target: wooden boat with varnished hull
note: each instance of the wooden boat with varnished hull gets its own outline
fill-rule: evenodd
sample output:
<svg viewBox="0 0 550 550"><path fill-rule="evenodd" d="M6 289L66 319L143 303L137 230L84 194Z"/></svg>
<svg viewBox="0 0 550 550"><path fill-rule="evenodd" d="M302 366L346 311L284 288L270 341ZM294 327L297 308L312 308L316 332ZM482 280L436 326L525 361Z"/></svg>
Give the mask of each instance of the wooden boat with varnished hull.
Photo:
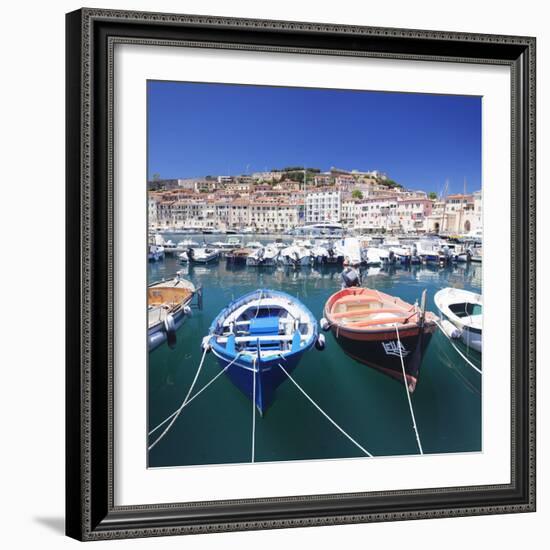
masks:
<svg viewBox="0 0 550 550"><path fill-rule="evenodd" d="M437 317L433 313L425 311L425 291L422 297L422 306L412 305L396 297L368 288L353 287L344 289L332 295L327 301L321 326L332 331L334 337L345 353L354 359L378 370L404 384L403 365L405 372L406 384L410 392L414 391L419 378L420 367L423 355L436 328Z"/></svg>

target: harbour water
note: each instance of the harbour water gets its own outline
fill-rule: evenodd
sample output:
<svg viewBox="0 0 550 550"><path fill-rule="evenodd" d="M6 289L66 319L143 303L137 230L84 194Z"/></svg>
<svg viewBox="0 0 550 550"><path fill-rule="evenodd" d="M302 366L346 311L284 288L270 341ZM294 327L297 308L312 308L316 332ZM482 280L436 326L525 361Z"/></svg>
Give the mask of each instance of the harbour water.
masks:
<svg viewBox="0 0 550 550"><path fill-rule="evenodd" d="M202 355L200 344L215 316L234 298L257 288L275 288L296 296L320 319L326 299L341 287L341 267L327 266L303 268L227 266L224 260L208 265L181 265L176 257L167 256L163 261L149 263L149 282L171 277L182 268L185 277L204 289L202 312L197 309L178 332L175 350L164 344L149 354L148 408L150 430L180 406L193 380ZM344 354L330 333L326 333L325 351L313 349L304 354L293 376L309 395L352 437L375 456L409 455L418 453L404 386L376 371L356 362ZM424 453L481 452L482 427L481 375L464 361L441 332L437 330L424 357L416 390L411 397ZM250 401L223 374L202 394L185 408L166 436L149 452L148 467L184 466L251 462L252 405ZM256 418L255 462L348 458L365 456L320 414L289 380L278 387L275 401L264 416ZM450 286L481 293L482 264L457 264L442 268L422 265L406 267L370 268L363 270L362 285L398 296L411 303L420 298L423 288L428 290L428 309L437 313L432 297L439 289ZM200 388L220 372L216 358L208 353L196 389ZM455 342L463 354L480 367L480 355ZM211 242L225 239L213 234L205 238ZM204 236L185 236L202 243ZM270 240L254 236L243 240Z"/></svg>

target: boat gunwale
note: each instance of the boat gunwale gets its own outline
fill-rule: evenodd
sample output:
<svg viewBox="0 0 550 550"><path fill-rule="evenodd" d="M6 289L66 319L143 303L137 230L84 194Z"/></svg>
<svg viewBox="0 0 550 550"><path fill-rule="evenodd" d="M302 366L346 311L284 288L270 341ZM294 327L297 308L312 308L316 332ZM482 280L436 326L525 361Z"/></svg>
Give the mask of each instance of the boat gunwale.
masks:
<svg viewBox="0 0 550 550"><path fill-rule="evenodd" d="M344 323L334 318L331 310L340 297L351 295L363 296L372 292L378 295L382 303L387 297L389 302L393 300L395 305L412 308L415 306L398 297L394 297L378 290L361 287L342 289L331 295L325 304L324 309L324 316L329 322L333 331L344 332L348 332L356 334L366 334L380 336L386 333L395 333L395 327L389 323L377 325L373 325L374 329L368 326L364 327L354 327ZM435 330L437 317L433 312L426 311L424 320L423 331L428 331ZM420 327L418 322L396 323L403 337L407 336L406 331L414 330L420 332ZM418 315L418 312L413 312L412 316ZM404 308L403 313L407 312Z"/></svg>
<svg viewBox="0 0 550 550"><path fill-rule="evenodd" d="M223 360L231 361L237 354L231 355L227 352L225 347L221 346L216 340L215 336L221 336L218 331L223 327L223 320L241 306L255 301L264 293L269 293L273 297L283 298L293 303L298 303L298 309L306 314L310 323L312 328L311 333L299 350L287 350L273 355L280 358L289 358L295 354L300 354L310 349L314 344L318 336L318 327L317 320L309 309L299 300L291 295L281 291L269 289L256 289L234 300L223 309L214 319L209 327L208 340L213 349L219 354L224 355ZM244 358L253 357L252 355L242 354ZM238 364L239 360L237 359L234 364ZM265 362L260 359L260 363Z"/></svg>

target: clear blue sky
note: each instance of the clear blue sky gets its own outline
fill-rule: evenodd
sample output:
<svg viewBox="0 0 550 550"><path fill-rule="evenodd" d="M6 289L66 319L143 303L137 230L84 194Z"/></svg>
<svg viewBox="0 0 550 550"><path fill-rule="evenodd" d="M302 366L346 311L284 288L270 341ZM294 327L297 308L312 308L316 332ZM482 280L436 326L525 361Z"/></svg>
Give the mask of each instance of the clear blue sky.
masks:
<svg viewBox="0 0 550 550"><path fill-rule="evenodd" d="M481 97L376 92L149 81L148 86L148 176L158 173L163 178L179 178L225 174L240 174L293 165L304 165L326 170L333 166L346 169L381 170L406 187L441 192L446 179L450 181L449 192L462 192L465 177L468 191L481 189Z"/></svg>

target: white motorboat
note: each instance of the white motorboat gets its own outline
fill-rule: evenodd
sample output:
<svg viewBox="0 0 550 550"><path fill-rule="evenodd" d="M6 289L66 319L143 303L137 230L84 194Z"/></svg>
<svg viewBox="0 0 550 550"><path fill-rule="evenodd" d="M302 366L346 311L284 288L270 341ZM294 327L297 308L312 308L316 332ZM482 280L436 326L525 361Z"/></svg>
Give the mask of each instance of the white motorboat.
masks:
<svg viewBox="0 0 550 550"><path fill-rule="evenodd" d="M316 245L310 249L310 253L312 260L313 264L322 264L327 262L329 256L329 252L324 246Z"/></svg>
<svg viewBox="0 0 550 550"><path fill-rule="evenodd" d="M389 250L383 248L375 247L368 247L367 252L367 263L371 257L375 261L379 260L382 265L388 264L390 260ZM367 264L375 266L377 264Z"/></svg>
<svg viewBox="0 0 550 550"><path fill-rule="evenodd" d="M188 249L189 248L196 248L200 246L201 245L197 242L190 239L185 239L183 240L178 242L178 245L177 245L179 249L184 251Z"/></svg>
<svg viewBox="0 0 550 550"><path fill-rule="evenodd" d="M380 255L388 252L375 248L371 247L366 249L364 256L366 256L365 261L366 265L370 267L372 266L376 267L377 266L381 266L383 262L382 256Z"/></svg>
<svg viewBox="0 0 550 550"><path fill-rule="evenodd" d="M409 249L404 247L398 246L389 246L389 255L394 257L397 263L406 265L410 264L411 260L411 253Z"/></svg>
<svg viewBox="0 0 550 550"><path fill-rule="evenodd" d="M324 244L323 246L327 251L326 263L331 264L342 264L344 260L344 249L338 241L331 241L325 246Z"/></svg>
<svg viewBox="0 0 550 550"><path fill-rule="evenodd" d="M444 257L441 251L439 240L435 239L424 239L417 242L416 245L417 254L421 259L423 263L432 264L439 264L444 261Z"/></svg>
<svg viewBox="0 0 550 550"><path fill-rule="evenodd" d="M281 250L279 258L280 262L285 265L298 266L308 266L312 264L311 255L309 249L301 246L291 245Z"/></svg>
<svg viewBox="0 0 550 550"><path fill-rule="evenodd" d="M451 338L459 338L469 347L481 353L482 349L482 295L473 292L461 289L447 287L437 292L434 297L435 303L441 314L443 320L441 324L442 330Z"/></svg>
<svg viewBox="0 0 550 550"><path fill-rule="evenodd" d="M190 248L186 253L188 260L192 263L200 263L204 264L212 262L219 260L220 254L219 250L212 248L202 247L197 248Z"/></svg>
<svg viewBox="0 0 550 550"><path fill-rule="evenodd" d="M293 246L301 247L306 248L312 248L313 246L312 242L308 239L294 239L292 243Z"/></svg>
<svg viewBox="0 0 550 550"><path fill-rule="evenodd" d="M151 261L158 261L164 259L164 247L162 246L155 245L151 245L149 246L148 255L148 260Z"/></svg>
<svg viewBox="0 0 550 550"><path fill-rule="evenodd" d="M262 247L254 249L248 256L246 260L246 265L251 266L271 266L276 265L279 257L280 251L279 249L272 245L267 245L266 247Z"/></svg>
<svg viewBox="0 0 550 550"><path fill-rule="evenodd" d="M243 245L242 244L241 240L237 237L228 237L228 239L224 242L212 243L213 246L222 250L233 250L241 247Z"/></svg>
<svg viewBox="0 0 550 550"><path fill-rule="evenodd" d="M352 237L347 237L340 242L343 249L344 259L344 265L353 267L361 265L363 261L360 242L358 238Z"/></svg>
<svg viewBox="0 0 550 550"><path fill-rule="evenodd" d="M471 260L472 262L481 263L482 261L483 251L482 247L475 247L471 249L472 254L471 256Z"/></svg>

